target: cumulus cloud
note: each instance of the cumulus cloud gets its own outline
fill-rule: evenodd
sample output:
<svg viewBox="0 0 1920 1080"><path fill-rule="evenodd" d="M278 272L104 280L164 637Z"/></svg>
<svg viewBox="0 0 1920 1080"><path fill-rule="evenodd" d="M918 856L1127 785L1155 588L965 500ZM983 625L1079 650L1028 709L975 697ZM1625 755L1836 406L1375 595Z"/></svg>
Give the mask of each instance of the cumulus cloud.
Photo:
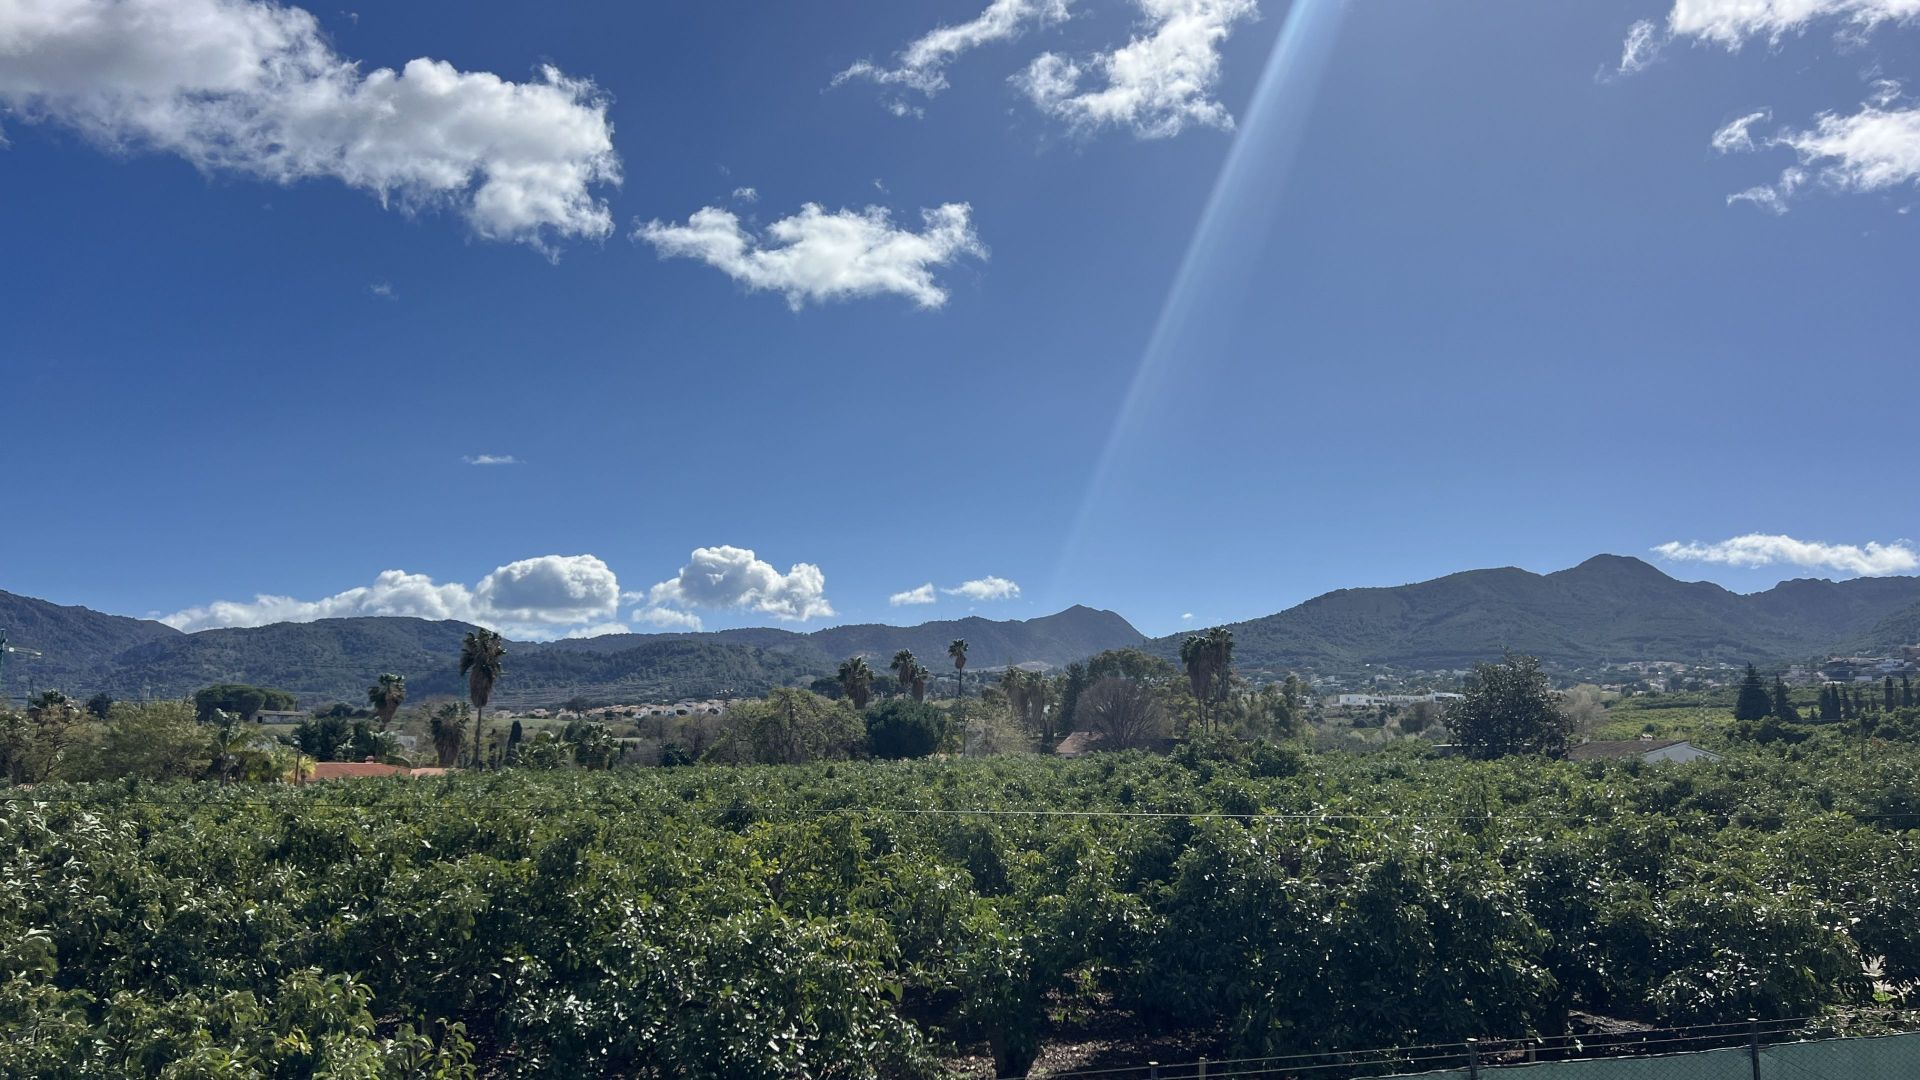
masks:
<svg viewBox="0 0 1920 1080"><path fill-rule="evenodd" d="M482 579L474 594L478 606L492 618L516 624L541 623L568 624L609 617L617 610L621 594L617 578L607 563L592 555L544 556L503 565Z"/></svg>
<svg viewBox="0 0 1920 1080"><path fill-rule="evenodd" d="M796 215L775 221L756 235L732 211L710 206L697 211L682 225L649 220L633 236L654 245L661 257L689 257L712 265L752 290L779 291L796 311L808 303L887 294L906 296L925 309L944 305L948 293L933 279L933 270L968 255L984 259L988 255L973 229L969 204L951 203L921 213L925 228L919 232L894 225L887 210L873 205L860 212L847 209L831 212L810 202Z"/></svg>
<svg viewBox="0 0 1920 1080"><path fill-rule="evenodd" d="M1190 612L1181 614L1180 619L1183 621L1190 621L1194 618L1194 614Z"/></svg>
<svg viewBox="0 0 1920 1080"><path fill-rule="evenodd" d="M647 595L648 610L635 616L656 622L653 612L667 610L684 615L688 609L748 610L784 621L804 622L816 617L831 617L836 613L824 594L824 575L818 566L796 562L785 575L750 549L723 545L694 549L689 561L675 577L652 586Z"/></svg>
<svg viewBox="0 0 1920 1080"><path fill-rule="evenodd" d="M1652 549L1662 557L1677 561L1695 561L1749 567L1785 564L1866 576L1906 573L1920 567L1920 555L1906 542L1854 544L1835 544L1799 540L1788 535L1755 533L1712 543L1670 541Z"/></svg>
<svg viewBox="0 0 1920 1080"><path fill-rule="evenodd" d="M1784 213L1790 200L1809 184L1836 193L1880 191L1920 182L1920 107L1899 107L1899 87L1883 82L1876 85L1873 97L1852 114L1822 113L1808 129L1786 129L1758 141L1749 136L1750 126L1767 115L1763 112L1750 114L1719 130L1712 145L1723 152L1786 149L1795 153L1799 161L1783 170L1775 184L1755 187L1729 196L1729 202L1748 201L1775 213Z"/></svg>
<svg viewBox="0 0 1920 1080"><path fill-rule="evenodd" d="M366 616L406 616L434 620L460 620L525 637L550 637L560 627L606 621L616 612L619 595L617 580L605 563L592 555L564 556L553 555L519 561L496 569L473 588L459 583L438 583L426 575L391 570L380 573L373 582L313 601L262 593L249 601L220 601L175 612L158 620L183 631Z"/></svg>
<svg viewBox="0 0 1920 1080"><path fill-rule="evenodd" d="M1221 71L1221 47L1238 23L1258 15L1256 0L1137 0L1147 29L1122 47L1087 58L1084 63L1047 51L1011 80L1040 110L1083 132L1109 127L1129 127L1142 139L1175 136L1191 124L1231 130L1234 121L1223 105L1211 96ZM1090 80L1098 85L1083 89Z"/></svg>
<svg viewBox="0 0 1920 1080"><path fill-rule="evenodd" d="M254 0L14 0L0 4L0 105L19 119L63 125L108 148L177 154L205 172L234 172L284 184L329 177L407 209L450 206L483 238L528 243L547 250L556 239L605 237L612 229L611 213L593 189L621 179L604 99L592 84L544 66L532 82L515 82L427 58L367 72L336 53L308 11Z"/></svg>
<svg viewBox="0 0 1920 1080"><path fill-rule="evenodd" d="M462 459L467 465L482 466L513 465L521 463L514 455L479 454L466 456Z"/></svg>
<svg viewBox="0 0 1920 1080"><path fill-rule="evenodd" d="M1017 598L1021 593L1020 586L1011 580L990 575L985 577L964 582L958 586L940 590L948 594L959 596L976 601L996 601Z"/></svg>
<svg viewBox="0 0 1920 1080"><path fill-rule="evenodd" d="M936 602L936 590L934 584L929 582L917 587L892 594L889 598L889 604L893 606L924 605Z"/></svg>
<svg viewBox="0 0 1920 1080"><path fill-rule="evenodd" d="M1067 20L1070 0L995 0L976 17L964 23L939 27L912 42L899 53L896 66L884 67L863 59L835 76L833 83L836 87L850 80L869 80L885 87L912 90L930 97L947 88L946 68L957 56L981 46L1017 38L1030 26L1042 27ZM900 96L884 99L889 110L898 115L916 114L920 111Z"/></svg>

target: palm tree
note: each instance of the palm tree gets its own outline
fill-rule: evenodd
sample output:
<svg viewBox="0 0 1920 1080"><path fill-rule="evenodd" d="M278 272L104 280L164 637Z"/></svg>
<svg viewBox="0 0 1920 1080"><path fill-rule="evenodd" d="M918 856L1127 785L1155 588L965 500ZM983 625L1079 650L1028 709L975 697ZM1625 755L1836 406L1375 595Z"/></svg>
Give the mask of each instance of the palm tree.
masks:
<svg viewBox="0 0 1920 1080"><path fill-rule="evenodd" d="M843 662L839 667L838 678L842 688L857 710L864 710L871 693L873 674L863 657L855 656Z"/></svg>
<svg viewBox="0 0 1920 1080"><path fill-rule="evenodd" d="M242 726L239 716L220 710L215 710L213 723L214 729L209 740L212 757L210 768L221 785L228 784L241 763L240 756L249 746L253 739L253 733Z"/></svg>
<svg viewBox="0 0 1920 1080"><path fill-rule="evenodd" d="M964 671L967 661L968 642L964 639L955 639L949 645L947 651L956 670L957 687L956 692L956 698L964 697Z"/></svg>
<svg viewBox="0 0 1920 1080"><path fill-rule="evenodd" d="M480 628L468 633L463 640L459 672L467 679L469 698L476 710L474 733L474 764L476 768L483 767L484 739L484 711L496 682L502 674L502 662L506 651L504 639L496 631Z"/></svg>
<svg viewBox="0 0 1920 1080"><path fill-rule="evenodd" d="M384 731L390 724L406 697L406 681L403 675L384 673L367 692L368 703L373 707L379 720L379 728Z"/></svg>
<svg viewBox="0 0 1920 1080"><path fill-rule="evenodd" d="M1210 728L1210 704L1223 697L1230 682L1233 645L1232 633L1224 627L1214 627L1203 633L1189 636L1181 643L1180 658L1188 674L1190 688L1199 710L1199 719L1204 730Z"/></svg>
<svg viewBox="0 0 1920 1080"><path fill-rule="evenodd" d="M447 701L430 720L430 733L436 754L437 762L442 768L456 765L466 739L465 716L466 704Z"/></svg>
<svg viewBox="0 0 1920 1080"><path fill-rule="evenodd" d="M911 678L911 690L916 703L924 703L931 674L930 670L916 660L912 665Z"/></svg>
<svg viewBox="0 0 1920 1080"><path fill-rule="evenodd" d="M915 668L919 666L917 659L909 649L900 649L893 657L890 666L901 694L909 691Z"/></svg>

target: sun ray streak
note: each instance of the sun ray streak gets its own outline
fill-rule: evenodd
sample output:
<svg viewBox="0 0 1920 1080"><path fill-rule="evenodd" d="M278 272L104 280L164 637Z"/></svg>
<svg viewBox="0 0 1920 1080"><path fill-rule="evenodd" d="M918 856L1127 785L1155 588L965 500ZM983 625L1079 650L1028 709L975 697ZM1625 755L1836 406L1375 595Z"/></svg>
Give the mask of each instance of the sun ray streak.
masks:
<svg viewBox="0 0 1920 1080"><path fill-rule="evenodd" d="M1244 120L1217 176L1212 191L1086 487L1050 584L1056 594L1088 543L1089 518L1113 484L1116 461L1135 434L1148 405L1167 384L1198 319L1210 312L1232 313L1243 299L1248 275L1267 246L1290 168L1302 141L1336 39L1345 0L1294 0L1268 57Z"/></svg>

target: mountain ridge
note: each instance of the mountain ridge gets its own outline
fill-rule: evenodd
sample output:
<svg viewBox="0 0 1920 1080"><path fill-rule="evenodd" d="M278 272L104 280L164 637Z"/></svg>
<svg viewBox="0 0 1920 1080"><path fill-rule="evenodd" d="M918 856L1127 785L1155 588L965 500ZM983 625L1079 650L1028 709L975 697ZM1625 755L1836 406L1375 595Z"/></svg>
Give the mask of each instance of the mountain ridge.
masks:
<svg viewBox="0 0 1920 1080"><path fill-rule="evenodd" d="M1920 633L1920 578L1791 579L1761 592L1740 595L1710 581L1682 582L1637 557L1601 554L1568 568L1543 574L1512 567L1464 571L1403 585L1334 590L1268 616L1227 624L1236 634L1235 663L1253 673L1356 672L1369 668L1460 669L1511 648L1538 656L1552 667L1571 669L1613 661L1778 662L1840 649L1890 649L1910 623ZM1181 633L1151 641L1149 651L1175 657Z"/></svg>
<svg viewBox="0 0 1920 1080"><path fill-rule="evenodd" d="M1602 554L1545 575L1515 567L1468 570L1409 584L1332 590L1272 615L1226 624L1236 635L1236 664L1249 675L1349 674L1381 669L1458 669L1514 648L1564 671L1628 660L1775 663L1834 652L1882 651L1920 640L1920 578L1790 579L1756 593L1737 594L1714 583L1679 581L1639 558ZM639 633L510 645L508 675L498 691L502 704L545 703L577 695L628 700L753 693L826 675L846 656L863 655L880 671L898 648L910 649L938 675L948 674L947 642L966 637L974 671L1027 662L1057 667L1111 648L1136 647L1174 658L1184 633L1149 639L1117 613L1078 605L1025 621L970 616L903 627L875 623L845 624L809 631L754 627L702 632ZM17 698L26 678L76 694L104 690L117 696L175 696L221 680L287 688L305 701L358 700L372 676L384 670L405 674L416 697L461 692L456 660L467 623L381 615L184 633L162 624L0 592L0 623L18 644L47 653L10 673L4 692Z"/></svg>
<svg viewBox="0 0 1920 1080"><path fill-rule="evenodd" d="M472 624L397 616L363 616L184 633L160 623L106 614L0 591L0 621L17 643L46 655L10 672L4 696L20 698L29 686L56 687L80 696L102 691L121 697L174 697L216 682L245 682L288 690L306 703L360 700L373 676L386 670L404 674L414 698L462 692L457 666L460 642ZM633 700L755 693L828 675L847 655L866 655L877 671L901 648L911 649L939 674L950 671L945 648L956 636L969 639L976 668L1009 662L1060 666L1107 649L1139 645L1147 639L1119 614L1076 605L1056 614L1023 620L991 620L976 616L898 627L881 624L849 624L805 632L759 627L715 631L616 635L545 642L510 641L507 671L495 699L509 705L552 702L576 695Z"/></svg>

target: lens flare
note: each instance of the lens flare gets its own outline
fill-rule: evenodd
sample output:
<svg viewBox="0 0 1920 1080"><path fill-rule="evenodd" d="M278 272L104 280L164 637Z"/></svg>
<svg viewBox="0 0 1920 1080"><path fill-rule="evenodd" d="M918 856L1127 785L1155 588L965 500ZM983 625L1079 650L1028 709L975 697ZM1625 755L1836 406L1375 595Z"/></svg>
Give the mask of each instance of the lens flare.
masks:
<svg viewBox="0 0 1920 1080"><path fill-rule="evenodd" d="M1148 406L1165 387L1195 330L1211 313L1232 313L1242 299L1249 274L1266 249L1293 162L1299 148L1338 35L1345 0L1294 0L1271 50L1251 102L1216 180L1213 189L1093 470L1050 584L1058 598L1066 574L1081 560L1092 514L1114 485L1117 460L1136 437Z"/></svg>

